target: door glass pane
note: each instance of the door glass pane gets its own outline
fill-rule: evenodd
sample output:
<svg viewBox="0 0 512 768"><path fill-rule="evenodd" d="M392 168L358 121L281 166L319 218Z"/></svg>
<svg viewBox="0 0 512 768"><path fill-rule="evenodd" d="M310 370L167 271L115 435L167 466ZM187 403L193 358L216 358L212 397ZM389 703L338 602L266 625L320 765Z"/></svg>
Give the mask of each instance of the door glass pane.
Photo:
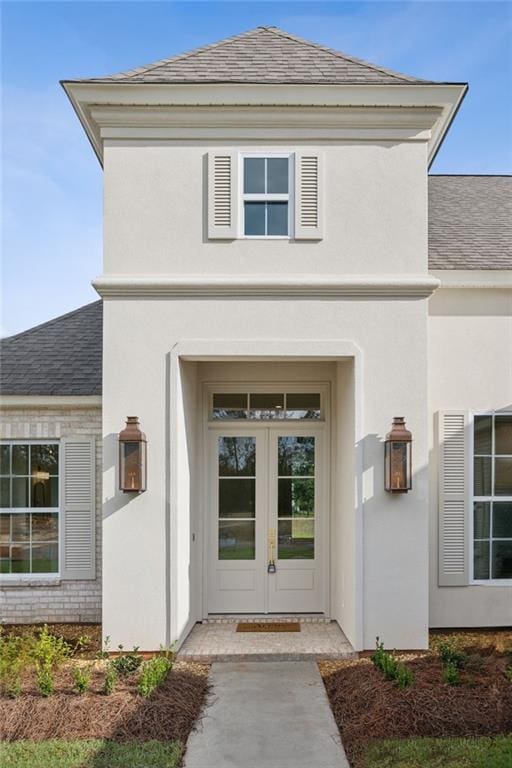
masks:
<svg viewBox="0 0 512 768"><path fill-rule="evenodd" d="M221 520L219 523L219 560L255 560L255 521L229 521Z"/></svg>
<svg viewBox="0 0 512 768"><path fill-rule="evenodd" d="M0 445L0 475L10 475L10 445Z"/></svg>
<svg viewBox="0 0 512 768"><path fill-rule="evenodd" d="M225 477L248 476L255 476L255 467L256 445L254 437L219 437L218 441L219 461L219 475Z"/></svg>
<svg viewBox="0 0 512 768"><path fill-rule="evenodd" d="M243 393L221 393L213 395L213 406L212 417L215 419L245 419L247 416L247 394Z"/></svg>
<svg viewBox="0 0 512 768"><path fill-rule="evenodd" d="M497 579L507 579L512 578L512 541L493 541L492 546L492 578Z"/></svg>
<svg viewBox="0 0 512 768"><path fill-rule="evenodd" d="M267 158L267 193L278 194L288 194L288 158Z"/></svg>
<svg viewBox="0 0 512 768"><path fill-rule="evenodd" d="M278 481L278 513L279 517L314 517L314 497L315 491L313 478L305 479L280 478Z"/></svg>
<svg viewBox="0 0 512 768"><path fill-rule="evenodd" d="M264 202L246 202L244 204L244 223L245 221L244 231L245 235L252 236L265 236L265 222L266 214Z"/></svg>
<svg viewBox="0 0 512 768"><path fill-rule="evenodd" d="M249 194L261 194L265 193L265 158L244 158L244 193Z"/></svg>
<svg viewBox="0 0 512 768"><path fill-rule="evenodd" d="M280 393L275 394L259 393L250 394L250 417L257 419L269 419L282 418L284 415L284 394Z"/></svg>
<svg viewBox="0 0 512 768"><path fill-rule="evenodd" d="M495 487L494 491L496 495L512 496L512 458L495 458Z"/></svg>
<svg viewBox="0 0 512 768"><path fill-rule="evenodd" d="M283 436L278 438L278 472L279 476L314 476L315 454L315 438L312 436L301 437L293 436Z"/></svg>
<svg viewBox="0 0 512 768"><path fill-rule="evenodd" d="M29 445L12 445L12 473L15 475L28 475L28 455Z"/></svg>
<svg viewBox="0 0 512 768"><path fill-rule="evenodd" d="M278 559L314 559L314 519L305 519L283 520L278 520Z"/></svg>
<svg viewBox="0 0 512 768"><path fill-rule="evenodd" d="M291 419L318 419L321 417L320 404L320 393L287 393L286 398L286 418Z"/></svg>
<svg viewBox="0 0 512 768"><path fill-rule="evenodd" d="M489 541L476 541L474 544L474 578L478 580L483 579L489 579L489 560L490 562L489 552L490 546Z"/></svg>
<svg viewBox="0 0 512 768"><path fill-rule="evenodd" d="M288 235L288 202L267 202L267 235L272 236L284 236Z"/></svg>
<svg viewBox="0 0 512 768"><path fill-rule="evenodd" d="M490 455L492 451L492 416L475 416L474 421L474 455Z"/></svg>
<svg viewBox="0 0 512 768"><path fill-rule="evenodd" d="M512 539L512 502L493 502L493 538L508 538ZM477 537L475 531L475 539Z"/></svg>
<svg viewBox="0 0 512 768"><path fill-rule="evenodd" d="M219 481L219 518L255 518L255 480L251 478L221 478Z"/></svg>
<svg viewBox="0 0 512 768"><path fill-rule="evenodd" d="M474 502L474 539L488 539L490 536L490 502Z"/></svg>
<svg viewBox="0 0 512 768"><path fill-rule="evenodd" d="M487 496L491 495L491 458L476 457L474 460L474 496Z"/></svg>
<svg viewBox="0 0 512 768"><path fill-rule="evenodd" d="M495 415L495 454L500 455L512 455L512 415L501 416Z"/></svg>

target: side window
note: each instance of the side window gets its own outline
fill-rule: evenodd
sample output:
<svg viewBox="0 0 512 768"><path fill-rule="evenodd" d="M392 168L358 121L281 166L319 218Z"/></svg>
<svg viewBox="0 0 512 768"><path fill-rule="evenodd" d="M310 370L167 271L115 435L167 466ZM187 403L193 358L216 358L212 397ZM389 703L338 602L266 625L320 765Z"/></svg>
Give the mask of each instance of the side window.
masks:
<svg viewBox="0 0 512 768"><path fill-rule="evenodd" d="M512 414L490 414L474 416L473 439L473 548L474 580L512 579Z"/></svg>
<svg viewBox="0 0 512 768"><path fill-rule="evenodd" d="M289 237L291 228L290 215L291 211L290 188L290 171L291 161L289 156L273 156L263 157L245 156L241 159L243 164L242 185L243 206L242 211L242 232L245 237Z"/></svg>

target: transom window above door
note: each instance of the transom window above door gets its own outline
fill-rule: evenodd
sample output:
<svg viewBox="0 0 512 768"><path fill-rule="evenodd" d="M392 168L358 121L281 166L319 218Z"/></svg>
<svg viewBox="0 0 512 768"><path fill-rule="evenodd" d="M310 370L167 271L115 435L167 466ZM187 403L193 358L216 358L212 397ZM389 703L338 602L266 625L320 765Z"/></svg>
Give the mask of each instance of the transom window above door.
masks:
<svg viewBox="0 0 512 768"><path fill-rule="evenodd" d="M291 165L289 156L243 156L242 160L243 166L242 183L243 187L242 194L242 217L243 225L242 230L245 237L279 237L288 238L290 234L290 175Z"/></svg>
<svg viewBox="0 0 512 768"><path fill-rule="evenodd" d="M320 392L225 392L213 393L210 410L211 418L215 420L242 420L246 419L259 420L318 420L322 418L321 396Z"/></svg>

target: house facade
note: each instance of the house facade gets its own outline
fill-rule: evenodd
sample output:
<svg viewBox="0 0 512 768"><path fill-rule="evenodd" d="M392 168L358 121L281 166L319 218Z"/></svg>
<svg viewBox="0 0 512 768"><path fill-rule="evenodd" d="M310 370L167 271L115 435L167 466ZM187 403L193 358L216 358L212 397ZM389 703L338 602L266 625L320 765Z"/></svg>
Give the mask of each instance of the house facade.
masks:
<svg viewBox="0 0 512 768"><path fill-rule="evenodd" d="M4 341L2 420L2 561L0 617L6 621L100 619L112 642L149 649L184 639L194 624L212 614L322 614L337 621L356 650L373 648L377 635L396 648L426 648L429 627L500 626L512 624L512 286L510 228L510 177L430 176L427 171L467 91L464 84L434 83L395 73L302 40L276 28L264 27L124 74L62 83L104 169L104 273L92 281L102 301ZM137 416L148 441L144 492L120 491L118 436L129 416ZM384 439L398 413L412 434L412 489L401 494L385 490Z"/></svg>

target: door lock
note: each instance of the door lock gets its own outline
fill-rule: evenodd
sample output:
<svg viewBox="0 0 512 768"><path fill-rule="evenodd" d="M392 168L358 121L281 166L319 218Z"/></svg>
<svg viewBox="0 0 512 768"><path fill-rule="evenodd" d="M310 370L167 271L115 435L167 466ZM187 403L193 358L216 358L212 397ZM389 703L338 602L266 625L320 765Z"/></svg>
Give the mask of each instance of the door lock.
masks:
<svg viewBox="0 0 512 768"><path fill-rule="evenodd" d="M275 556L276 534L276 530L273 528L268 530L268 559L267 572L270 574L276 572Z"/></svg>

